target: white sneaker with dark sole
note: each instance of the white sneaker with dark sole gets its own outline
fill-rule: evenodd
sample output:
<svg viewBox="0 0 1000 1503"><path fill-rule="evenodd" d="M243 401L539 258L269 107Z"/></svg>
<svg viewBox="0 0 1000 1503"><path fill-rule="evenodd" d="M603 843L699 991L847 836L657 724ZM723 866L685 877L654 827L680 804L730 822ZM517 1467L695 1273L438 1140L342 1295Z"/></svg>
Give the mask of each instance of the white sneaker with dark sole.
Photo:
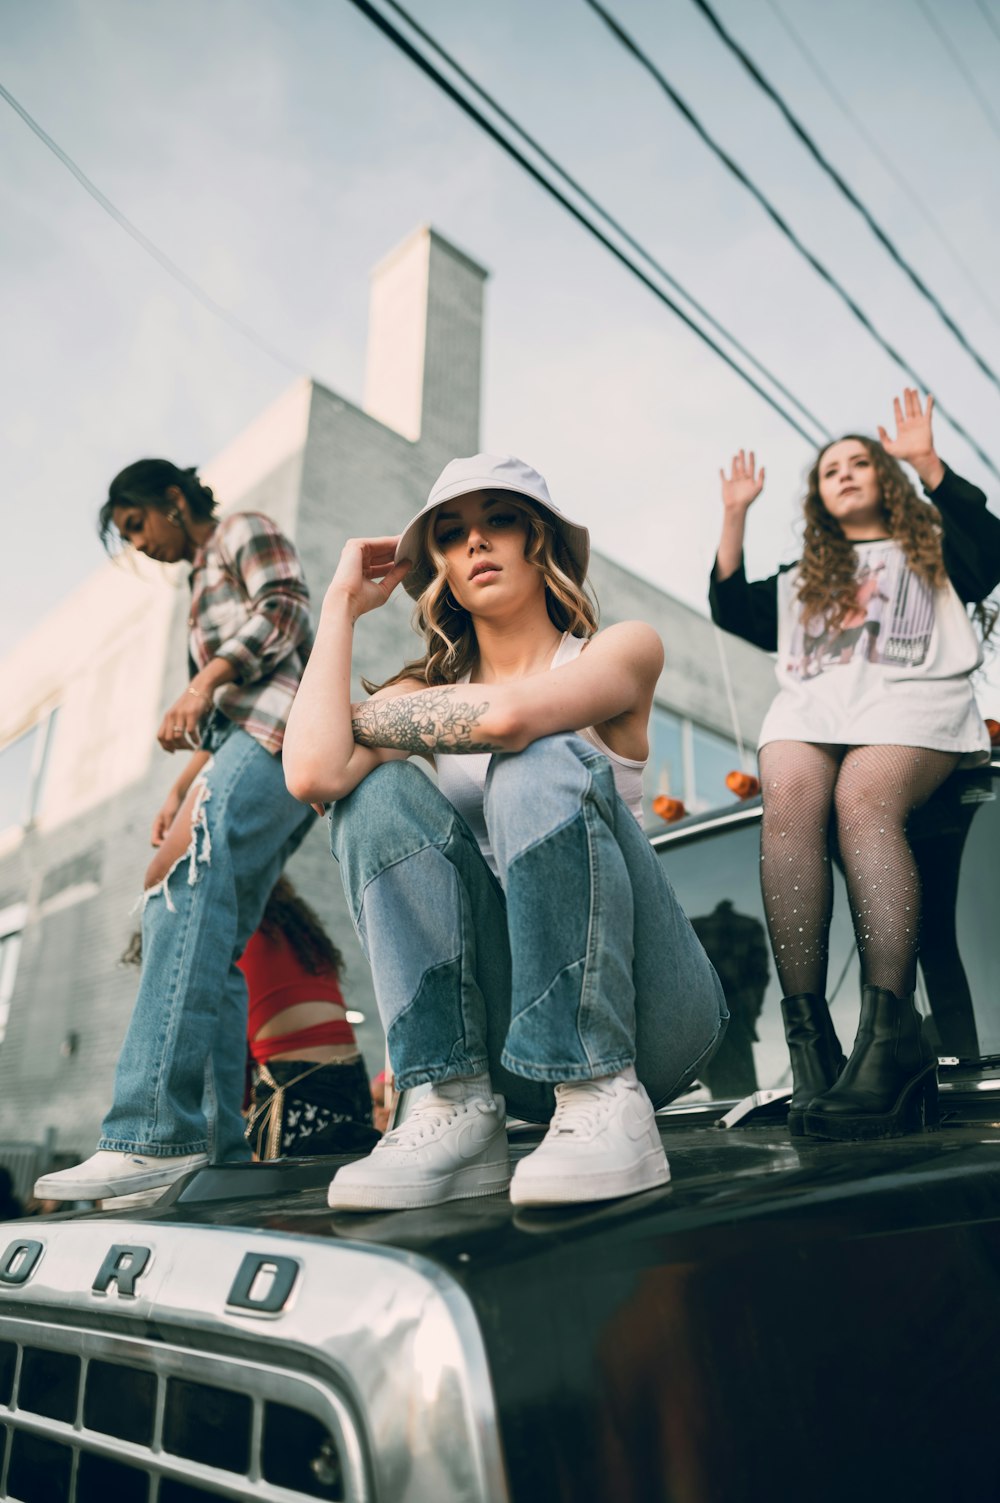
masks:
<svg viewBox="0 0 1000 1503"><path fill-rule="evenodd" d="M542 1144L515 1166L510 1189L511 1203L517 1206L546 1206L606 1200L647 1191L669 1183L670 1173L651 1103L632 1066L611 1077L559 1084L555 1086L556 1110Z"/></svg>
<svg viewBox="0 0 1000 1503"><path fill-rule="evenodd" d="M170 1185L189 1172L208 1165L208 1153L165 1156L161 1157L112 1151L100 1150L79 1165L42 1176L35 1182L34 1194L37 1199L74 1200L94 1200L112 1198Z"/></svg>
<svg viewBox="0 0 1000 1503"><path fill-rule="evenodd" d="M419 1100L401 1125L385 1135L369 1155L338 1170L328 1191L328 1206L338 1210L394 1210L423 1208L446 1201L503 1193L511 1181L503 1098L484 1093L469 1094L465 1081L448 1081L435 1086Z"/></svg>

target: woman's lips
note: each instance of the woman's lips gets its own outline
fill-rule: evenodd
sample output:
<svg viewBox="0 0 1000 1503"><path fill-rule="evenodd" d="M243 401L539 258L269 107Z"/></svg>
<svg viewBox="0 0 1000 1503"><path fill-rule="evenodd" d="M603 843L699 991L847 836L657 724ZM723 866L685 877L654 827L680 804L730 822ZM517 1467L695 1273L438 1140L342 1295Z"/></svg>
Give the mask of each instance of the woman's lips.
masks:
<svg viewBox="0 0 1000 1503"><path fill-rule="evenodd" d="M489 564L487 565L479 565L469 576L470 582L474 580L488 577L492 577L501 572L500 566Z"/></svg>

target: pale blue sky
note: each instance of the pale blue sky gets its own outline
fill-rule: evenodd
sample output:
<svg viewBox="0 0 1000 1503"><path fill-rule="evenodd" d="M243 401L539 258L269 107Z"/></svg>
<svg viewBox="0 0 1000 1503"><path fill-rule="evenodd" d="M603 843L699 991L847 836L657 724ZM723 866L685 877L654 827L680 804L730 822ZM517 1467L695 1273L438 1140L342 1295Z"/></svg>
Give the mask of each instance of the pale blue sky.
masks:
<svg viewBox="0 0 1000 1503"><path fill-rule="evenodd" d="M756 573L793 554L792 510L811 451L342 0L0 0L1 80L126 214L209 291L310 373L354 400L360 400L369 267L418 223L429 221L489 268L483 439L487 449L520 452L546 474L556 502L591 525L596 546L700 608L719 516L717 468L741 442L765 457L770 481L753 519L748 561ZM203 310L134 245L0 101L0 429L8 522L0 639L8 647L100 560L92 519L112 473L142 453L201 464L235 436L294 377ZM412 0L411 11L836 432L886 421L903 379L580 0ZM1000 323L798 55L774 12L779 4L869 131L910 180L1000 308L1000 137L914 0L717 0L720 13L987 357L1000 369ZM609 0L609 4L786 216L1000 463L1000 397L908 285L687 0ZM1000 73L1000 2L957 0L927 0L988 98ZM938 448L958 469L984 484L988 477L942 423Z"/></svg>

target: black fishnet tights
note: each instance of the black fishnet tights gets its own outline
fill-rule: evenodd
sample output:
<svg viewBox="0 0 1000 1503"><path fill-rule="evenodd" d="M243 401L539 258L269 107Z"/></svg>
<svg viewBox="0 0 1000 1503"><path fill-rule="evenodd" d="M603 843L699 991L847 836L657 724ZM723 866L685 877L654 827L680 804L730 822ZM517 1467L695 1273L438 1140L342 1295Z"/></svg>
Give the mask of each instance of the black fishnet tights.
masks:
<svg viewBox="0 0 1000 1503"><path fill-rule="evenodd" d="M833 887L829 845L830 815L833 808L864 984L876 985L906 997L914 988L921 897L917 866L905 832L909 816L942 784L960 760L957 754L893 745L847 748L778 740L760 749L763 802L761 873L764 906L779 979L785 996L804 992L825 995Z"/></svg>

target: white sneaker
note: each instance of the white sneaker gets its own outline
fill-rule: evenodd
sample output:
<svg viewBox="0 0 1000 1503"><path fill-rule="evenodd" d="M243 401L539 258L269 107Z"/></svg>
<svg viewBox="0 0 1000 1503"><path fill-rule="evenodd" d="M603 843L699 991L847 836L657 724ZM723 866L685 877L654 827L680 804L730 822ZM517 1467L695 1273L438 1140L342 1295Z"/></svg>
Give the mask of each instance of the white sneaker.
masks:
<svg viewBox="0 0 1000 1503"><path fill-rule="evenodd" d="M94 1200L110 1198L169 1185L190 1171L208 1165L208 1155L204 1153L161 1157L100 1150L82 1164L40 1177L35 1183L34 1194L37 1199L76 1200Z"/></svg>
<svg viewBox="0 0 1000 1503"><path fill-rule="evenodd" d="M511 1181L503 1097L473 1088L463 1079L436 1084L417 1104L399 1127L386 1134L368 1156L338 1170L328 1191L328 1204L335 1209L407 1209L425 1207L452 1199L479 1197L505 1191Z"/></svg>
<svg viewBox="0 0 1000 1503"><path fill-rule="evenodd" d="M556 1084L556 1109L548 1131L538 1148L515 1165L510 1191L511 1203L520 1206L567 1204L609 1199L642 1192L669 1182L670 1172L650 1101L632 1066L615 1075L592 1080Z"/></svg>

